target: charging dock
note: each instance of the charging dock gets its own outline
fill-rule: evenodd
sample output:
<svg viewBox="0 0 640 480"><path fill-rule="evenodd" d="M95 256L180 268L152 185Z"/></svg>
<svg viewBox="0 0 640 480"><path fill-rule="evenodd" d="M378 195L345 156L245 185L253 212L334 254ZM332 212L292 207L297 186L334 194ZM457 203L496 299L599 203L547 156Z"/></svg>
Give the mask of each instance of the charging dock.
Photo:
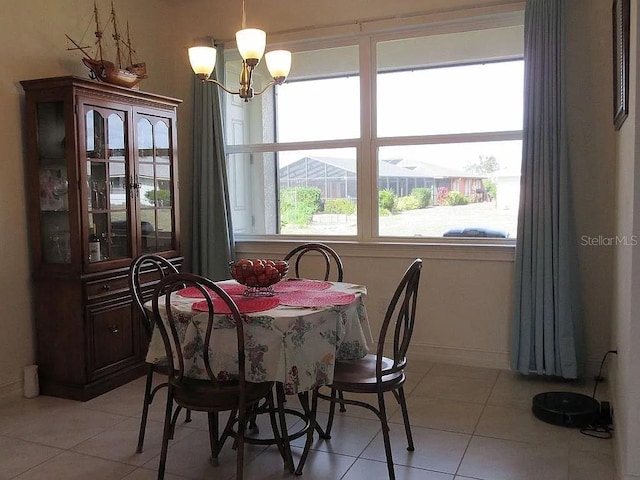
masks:
<svg viewBox="0 0 640 480"><path fill-rule="evenodd" d="M593 398L583 394L568 392L546 392L538 394L533 397L532 408L533 414L539 419L547 423L568 427L582 427L598 423L600 415L600 405L598 401Z"/></svg>

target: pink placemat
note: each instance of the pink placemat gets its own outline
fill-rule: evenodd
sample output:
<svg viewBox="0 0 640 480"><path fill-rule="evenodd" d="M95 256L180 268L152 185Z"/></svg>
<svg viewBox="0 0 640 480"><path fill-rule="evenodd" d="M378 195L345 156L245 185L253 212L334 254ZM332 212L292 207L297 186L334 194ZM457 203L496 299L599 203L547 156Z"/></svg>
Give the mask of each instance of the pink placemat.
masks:
<svg viewBox="0 0 640 480"><path fill-rule="evenodd" d="M314 307L333 306L346 305L351 303L356 299L355 294L351 293L330 291L292 291L281 293L277 295L281 305L301 307Z"/></svg>
<svg viewBox="0 0 640 480"><path fill-rule="evenodd" d="M276 297L258 297L254 298L250 297L246 297L239 295L233 295L232 297L237 306L240 313L251 313L269 310L273 309L279 305L279 299ZM231 312L226 303L221 298L217 296L213 298L214 312L217 314L229 314ZM201 301L193 304L192 309L196 311L208 311L208 306L206 301Z"/></svg>
<svg viewBox="0 0 640 480"><path fill-rule="evenodd" d="M309 291L324 290L329 289L332 285L332 283L327 281L310 280L302 279L289 279L278 283L273 286L275 292Z"/></svg>
<svg viewBox="0 0 640 480"><path fill-rule="evenodd" d="M228 294L231 295L235 295L242 294L246 287L240 284L236 283L222 283L218 285ZM181 296L187 298L203 298L202 292L196 287L191 286L178 291L176 293ZM208 288L206 288L207 291L215 297L215 293Z"/></svg>

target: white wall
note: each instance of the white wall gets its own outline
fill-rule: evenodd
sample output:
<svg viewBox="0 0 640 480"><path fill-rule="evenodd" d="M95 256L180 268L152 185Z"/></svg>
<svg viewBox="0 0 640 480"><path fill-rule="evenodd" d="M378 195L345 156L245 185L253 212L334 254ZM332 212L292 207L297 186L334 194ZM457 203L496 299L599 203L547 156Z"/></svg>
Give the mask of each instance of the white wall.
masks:
<svg viewBox="0 0 640 480"><path fill-rule="evenodd" d="M618 470L621 478L627 480L640 479L640 384L637 379L640 368L640 317L640 297L636 294L640 289L640 251L638 246L622 246L617 249L615 258L614 335L614 347L619 353L613 360L611 369L614 375L614 410L616 433ZM640 99L637 86L639 64L637 60L640 42L638 27L640 23L640 13L637 0L632 0L631 20L630 83L629 114L617 137L617 217L616 234L629 238L640 238L640 153L640 137L637 133Z"/></svg>
<svg viewBox="0 0 640 480"><path fill-rule="evenodd" d="M382 247L349 243L333 244L343 260L345 269L345 281L366 286L368 290L366 305L374 334L378 331L390 299L402 275L413 259L418 257L424 260L419 293L419 310L410 351L412 358L505 369L509 368L509 355L510 323L513 265L513 249L507 248L499 252L484 248L453 246L422 246L400 245ZM237 258L282 258L296 243L242 242L238 247Z"/></svg>
<svg viewBox="0 0 640 480"><path fill-rule="evenodd" d="M495 177L496 187L496 201L498 210L517 210L519 205L520 185L520 176L504 176L500 175L500 176Z"/></svg>

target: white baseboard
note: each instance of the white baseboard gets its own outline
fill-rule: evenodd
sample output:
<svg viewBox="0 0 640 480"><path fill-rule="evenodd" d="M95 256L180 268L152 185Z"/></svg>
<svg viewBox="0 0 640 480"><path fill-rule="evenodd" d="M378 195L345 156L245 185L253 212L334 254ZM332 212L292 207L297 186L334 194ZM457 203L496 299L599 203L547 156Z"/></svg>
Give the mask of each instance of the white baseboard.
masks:
<svg viewBox="0 0 640 480"><path fill-rule="evenodd" d="M640 480L640 476L624 474L623 472L621 479L624 480Z"/></svg>
<svg viewBox="0 0 640 480"><path fill-rule="evenodd" d="M409 358L418 360L459 365L510 370L510 352L504 351L491 351L458 347L445 346L430 344L421 344L412 342L409 352ZM601 359L586 359L586 379L592 379L598 372Z"/></svg>
<svg viewBox="0 0 640 480"><path fill-rule="evenodd" d="M23 393L23 388L22 381L18 380L13 382L7 383L3 385L0 385L0 403L4 403L12 401L21 398Z"/></svg>
<svg viewBox="0 0 640 480"><path fill-rule="evenodd" d="M409 352L409 358L411 359L442 363L489 368L504 369L509 369L509 352L494 352L465 348L423 344L412 342Z"/></svg>

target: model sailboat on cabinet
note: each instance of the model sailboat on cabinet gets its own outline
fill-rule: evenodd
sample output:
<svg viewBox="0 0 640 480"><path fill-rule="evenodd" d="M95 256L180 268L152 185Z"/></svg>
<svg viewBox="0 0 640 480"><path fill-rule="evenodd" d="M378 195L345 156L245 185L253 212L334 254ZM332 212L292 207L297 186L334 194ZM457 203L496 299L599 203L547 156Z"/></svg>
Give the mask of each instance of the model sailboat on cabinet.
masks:
<svg viewBox="0 0 640 480"><path fill-rule="evenodd" d="M122 38L120 33L115 9L112 0L110 17L107 28L103 29L100 24L98 8L94 0L94 9L93 22L95 22L95 52L91 52L89 47L82 46L68 35L65 36L73 43L74 47L68 50L80 50L84 55L83 62L90 70L89 76L93 79L122 87L135 88L141 80L147 77L146 63L134 63L133 58L135 53L130 39L129 28L127 22L126 38ZM106 29L110 31L115 51L115 61L106 60L108 42L104 38Z"/></svg>

